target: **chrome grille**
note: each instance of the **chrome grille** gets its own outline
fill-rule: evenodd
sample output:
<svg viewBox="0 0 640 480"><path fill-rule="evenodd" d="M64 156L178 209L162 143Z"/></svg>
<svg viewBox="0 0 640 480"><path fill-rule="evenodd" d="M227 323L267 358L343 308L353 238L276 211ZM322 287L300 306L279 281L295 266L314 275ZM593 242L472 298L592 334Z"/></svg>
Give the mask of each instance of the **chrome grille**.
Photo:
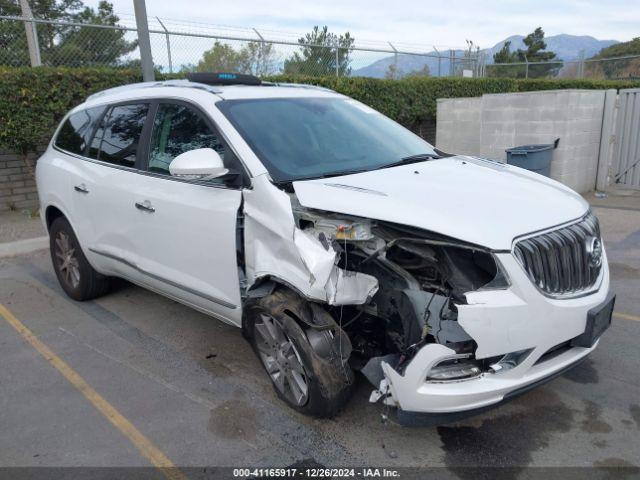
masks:
<svg viewBox="0 0 640 480"><path fill-rule="evenodd" d="M599 224L597 219L590 211L584 218L573 224L551 231L525 238L517 242L514 249L514 253L533 283L542 291L553 296L561 296L579 293L592 287L598 278L601 268L601 252L594 252L594 246L601 245Z"/></svg>

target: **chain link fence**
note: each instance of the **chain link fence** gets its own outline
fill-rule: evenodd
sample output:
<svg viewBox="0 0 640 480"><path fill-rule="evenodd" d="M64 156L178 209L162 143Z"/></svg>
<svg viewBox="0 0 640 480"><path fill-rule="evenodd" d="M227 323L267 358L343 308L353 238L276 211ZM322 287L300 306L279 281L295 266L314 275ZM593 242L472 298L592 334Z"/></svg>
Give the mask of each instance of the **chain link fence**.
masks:
<svg viewBox="0 0 640 480"><path fill-rule="evenodd" d="M157 18L148 18L152 55L156 71L167 74L179 74L191 71L233 71L262 77L278 74L299 74L313 76L356 76L397 79L412 76L471 76L476 77L634 79L640 78L640 55L605 59L584 59L564 61L493 64L483 50L426 47L422 48L399 44L359 41L346 47L342 44L310 44L290 33L161 20ZM27 39L27 28L35 29L40 64L50 66L104 66L122 68L140 68L140 56L135 18L125 15L118 25L95 25L16 17L0 16L0 66L33 66Z"/></svg>
<svg viewBox="0 0 640 480"><path fill-rule="evenodd" d="M416 51L415 47L389 44L385 47L378 44L363 42L346 46L340 44L309 44L288 33L224 27L213 29L193 24L183 25L149 18L149 29L152 54L155 69L162 73L177 74L192 71L231 71L254 74L261 77L278 74L297 74L313 76L361 76L381 78L400 78L411 76L481 76L484 66L481 56L476 52L465 52L459 49ZM6 16L0 16L0 66L33 66L28 47L26 29L35 27L40 64L47 66L104 66L120 68L140 68L140 55L137 39L137 29L125 20L118 25L96 25Z"/></svg>
<svg viewBox="0 0 640 480"><path fill-rule="evenodd" d="M486 76L493 77L524 78L559 78L576 79L580 78L602 80L635 80L640 79L640 55L629 55L619 57L582 59L562 61L505 63L486 65Z"/></svg>

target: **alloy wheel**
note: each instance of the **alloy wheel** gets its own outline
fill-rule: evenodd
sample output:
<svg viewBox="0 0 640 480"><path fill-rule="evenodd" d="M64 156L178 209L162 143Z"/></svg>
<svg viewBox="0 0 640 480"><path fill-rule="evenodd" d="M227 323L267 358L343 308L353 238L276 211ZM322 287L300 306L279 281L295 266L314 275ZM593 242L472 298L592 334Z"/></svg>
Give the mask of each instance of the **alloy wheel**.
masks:
<svg viewBox="0 0 640 480"><path fill-rule="evenodd" d="M59 231L55 239L55 247L54 252L56 259L58 270L61 276L67 285L74 289L77 288L80 282L80 275L79 262L76 253L76 249L72 246L69 235L63 231Z"/></svg>
<svg viewBox="0 0 640 480"><path fill-rule="evenodd" d="M273 317L265 314L260 314L260 318L254 325L256 336L255 340L259 356L276 387L293 405L302 406L308 401L308 388L307 377L300 357L294 345L281 326Z"/></svg>

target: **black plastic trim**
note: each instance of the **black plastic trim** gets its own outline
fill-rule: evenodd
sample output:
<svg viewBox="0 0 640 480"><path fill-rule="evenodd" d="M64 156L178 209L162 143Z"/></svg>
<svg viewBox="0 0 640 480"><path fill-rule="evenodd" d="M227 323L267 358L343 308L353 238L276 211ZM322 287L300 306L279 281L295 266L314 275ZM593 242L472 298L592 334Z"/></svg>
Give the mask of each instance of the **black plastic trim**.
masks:
<svg viewBox="0 0 640 480"><path fill-rule="evenodd" d="M150 176L164 180L184 183L211 188L217 188L231 190L243 190L247 188L230 186L225 184L219 184L195 180L191 180L174 177L138 169L134 168L117 165L86 157L67 151L53 145L52 148L60 153L74 157L79 159L85 161L108 167L146 176Z"/></svg>

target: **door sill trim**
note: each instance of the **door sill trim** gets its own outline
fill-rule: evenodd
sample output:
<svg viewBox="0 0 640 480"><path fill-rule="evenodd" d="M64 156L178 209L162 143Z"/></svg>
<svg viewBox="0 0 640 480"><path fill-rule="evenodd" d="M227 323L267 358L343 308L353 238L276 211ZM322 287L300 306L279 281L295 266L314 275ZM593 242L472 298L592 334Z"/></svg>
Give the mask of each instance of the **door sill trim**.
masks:
<svg viewBox="0 0 640 480"><path fill-rule="evenodd" d="M150 278L159 281L168 285L217 304L229 309L236 309L238 306L207 294L193 289L152 273L140 267L135 263L114 254L93 248L89 248L89 251L98 255L114 260L127 266Z"/></svg>

